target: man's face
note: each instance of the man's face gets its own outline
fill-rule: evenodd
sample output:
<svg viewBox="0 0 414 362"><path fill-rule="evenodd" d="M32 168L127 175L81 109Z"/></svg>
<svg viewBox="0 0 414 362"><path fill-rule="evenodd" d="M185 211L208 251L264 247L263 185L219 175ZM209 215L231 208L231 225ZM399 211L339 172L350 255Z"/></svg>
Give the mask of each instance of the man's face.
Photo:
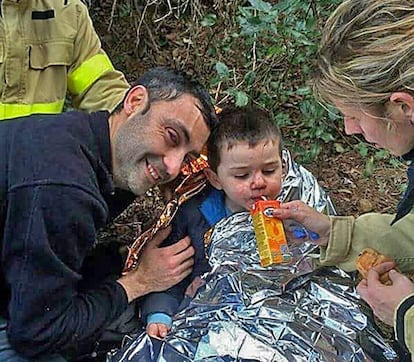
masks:
<svg viewBox="0 0 414 362"><path fill-rule="evenodd" d="M144 115L139 112L132 114L120 127L114 136L113 159L113 165L114 181L117 186L131 191L136 194L142 194L151 187L168 182L177 177L183 164L184 159L190 154L198 155L209 135L209 130L198 107L196 99L190 95L185 94L174 100L152 102L149 110Z"/></svg>

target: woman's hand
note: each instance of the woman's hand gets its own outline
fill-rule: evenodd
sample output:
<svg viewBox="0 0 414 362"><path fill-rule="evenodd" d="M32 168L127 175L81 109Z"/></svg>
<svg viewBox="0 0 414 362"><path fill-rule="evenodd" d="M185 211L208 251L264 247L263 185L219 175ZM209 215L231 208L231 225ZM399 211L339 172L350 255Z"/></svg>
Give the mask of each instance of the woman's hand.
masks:
<svg viewBox="0 0 414 362"><path fill-rule="evenodd" d="M330 221L328 216L318 212L301 201L296 200L286 203L281 203L279 209L273 210L273 216L283 220L289 219L297 222L304 226L308 230L318 234L319 237L310 239L316 244L322 246L326 246L328 242L330 233Z"/></svg>
<svg viewBox="0 0 414 362"><path fill-rule="evenodd" d="M372 309L375 315L384 322L389 325L393 325L393 320L396 309L403 299L414 293L414 283L410 281L407 277L393 269L396 263L391 262L385 262L374 267L369 271L367 279L363 279L357 286L357 290L360 295L368 304ZM385 285L380 282L379 276L389 271L389 275L393 285Z"/></svg>

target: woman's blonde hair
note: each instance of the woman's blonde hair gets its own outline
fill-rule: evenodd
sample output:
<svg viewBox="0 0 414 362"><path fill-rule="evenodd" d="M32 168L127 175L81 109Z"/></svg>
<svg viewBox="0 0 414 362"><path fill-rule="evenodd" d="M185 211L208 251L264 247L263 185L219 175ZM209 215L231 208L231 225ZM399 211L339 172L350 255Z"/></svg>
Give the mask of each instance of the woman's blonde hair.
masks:
<svg viewBox="0 0 414 362"><path fill-rule="evenodd" d="M345 0L334 12L328 20L323 31L318 62L318 72L313 82L313 89L316 95L321 101L329 103L338 100L345 104L358 104L362 106L377 106L385 104L393 91L403 91L414 95L414 0Z"/></svg>

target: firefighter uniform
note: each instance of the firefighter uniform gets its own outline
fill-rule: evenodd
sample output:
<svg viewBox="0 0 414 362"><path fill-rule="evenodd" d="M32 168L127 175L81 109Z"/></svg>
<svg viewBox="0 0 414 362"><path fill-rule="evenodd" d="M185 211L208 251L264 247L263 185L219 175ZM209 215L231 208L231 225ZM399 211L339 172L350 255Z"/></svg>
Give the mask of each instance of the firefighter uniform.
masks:
<svg viewBox="0 0 414 362"><path fill-rule="evenodd" d="M8 119L38 113L60 113L63 108L67 90L72 96L73 105L77 108L86 111L105 110L112 111L122 100L129 87L123 74L115 70L109 58L101 48L101 43L94 29L86 7L80 0L0 0L0 120Z"/></svg>

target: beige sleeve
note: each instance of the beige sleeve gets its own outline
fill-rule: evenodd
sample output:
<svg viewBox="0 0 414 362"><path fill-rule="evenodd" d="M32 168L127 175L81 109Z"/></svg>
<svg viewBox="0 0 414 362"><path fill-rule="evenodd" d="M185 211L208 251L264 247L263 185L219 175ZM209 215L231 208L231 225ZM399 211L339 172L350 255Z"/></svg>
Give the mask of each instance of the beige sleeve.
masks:
<svg viewBox="0 0 414 362"><path fill-rule="evenodd" d="M72 94L74 106L79 109L90 112L100 110L105 110L112 111L123 99L129 87L123 73L114 69L111 62L101 46L101 42L94 28L86 6L80 2L76 2L77 22L78 31L74 43L73 61L69 70L68 78L69 92Z"/></svg>
<svg viewBox="0 0 414 362"><path fill-rule="evenodd" d="M404 320L405 340L404 342L412 356L413 359L414 357L414 306L413 306L406 312Z"/></svg>
<svg viewBox="0 0 414 362"><path fill-rule="evenodd" d="M357 218L349 217L331 216L331 230L330 239L326 248L321 248L321 254L320 261L322 265L335 265L347 271L356 270L355 261L362 249L369 247L376 249L382 253L394 258L401 271L413 270L414 260L414 213L410 213L391 226L394 215L373 213L368 213Z"/></svg>

